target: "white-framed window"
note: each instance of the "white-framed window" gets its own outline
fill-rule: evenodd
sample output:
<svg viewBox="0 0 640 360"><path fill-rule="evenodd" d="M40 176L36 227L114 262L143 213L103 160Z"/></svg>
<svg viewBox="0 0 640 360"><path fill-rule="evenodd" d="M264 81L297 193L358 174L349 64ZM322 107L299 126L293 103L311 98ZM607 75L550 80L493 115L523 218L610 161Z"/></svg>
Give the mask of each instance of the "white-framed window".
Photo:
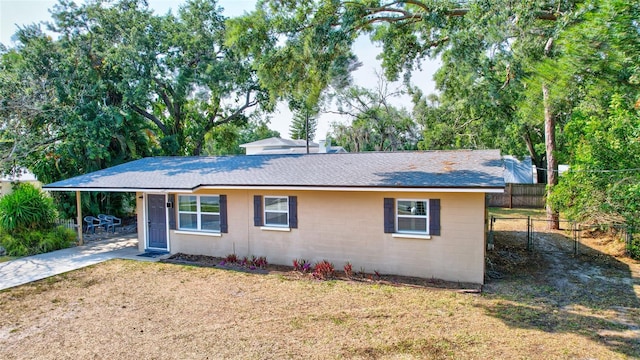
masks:
<svg viewBox="0 0 640 360"><path fill-rule="evenodd" d="M183 230L199 231L216 232L220 232L220 197L217 195L178 195L178 229Z"/></svg>
<svg viewBox="0 0 640 360"><path fill-rule="evenodd" d="M289 227L289 198L286 196L264 196L264 226Z"/></svg>
<svg viewBox="0 0 640 360"><path fill-rule="evenodd" d="M429 234L429 200L421 199L398 199L396 202L396 230L398 233L417 234Z"/></svg>

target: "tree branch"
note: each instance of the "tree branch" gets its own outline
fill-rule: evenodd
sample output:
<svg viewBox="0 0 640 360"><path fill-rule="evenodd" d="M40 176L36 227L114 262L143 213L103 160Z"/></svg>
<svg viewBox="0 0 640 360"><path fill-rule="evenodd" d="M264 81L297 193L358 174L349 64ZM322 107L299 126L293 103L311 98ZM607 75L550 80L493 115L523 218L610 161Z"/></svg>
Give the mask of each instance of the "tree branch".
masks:
<svg viewBox="0 0 640 360"><path fill-rule="evenodd" d="M25 153L18 154L18 157L13 155L16 154L18 147L18 142L14 140L14 144L10 152L2 157L2 161L7 161L16 158L23 158L27 155L34 152L38 151L42 148L57 142L63 140L66 135L59 135L61 136L54 137L35 144L29 145L29 151Z"/></svg>
<svg viewBox="0 0 640 360"><path fill-rule="evenodd" d="M351 1L345 1L344 4L346 4L365 7L365 10L369 11L373 14L374 13L391 12L403 12L409 15L409 11L394 6L400 6L405 4L409 4L414 5L420 8L425 13L431 13L435 11L433 9L428 7L424 2L416 0L399 0L383 5L379 7L367 7L363 4ZM461 8L459 9L453 9L445 11L445 15L454 17L457 16L462 16L466 15L470 10L465 8Z"/></svg>
<svg viewBox="0 0 640 360"><path fill-rule="evenodd" d="M159 95L162 97L163 101L167 107L169 112L174 120L174 127L177 133L182 125L181 108L180 103L176 99L177 97L175 92L172 87L164 83L157 79L153 79L157 83L161 90ZM167 91L171 97L171 100L167 94Z"/></svg>
<svg viewBox="0 0 640 360"><path fill-rule="evenodd" d="M549 52L550 52L553 45L553 37L550 37L547 42L544 48L544 52L545 56L549 56Z"/></svg>
<svg viewBox="0 0 640 360"><path fill-rule="evenodd" d="M167 127L162 121L152 114L149 113L136 105L132 104L128 104L129 107L135 112L151 121L166 135L170 135L170 134Z"/></svg>
<svg viewBox="0 0 640 360"><path fill-rule="evenodd" d="M420 15L412 15L408 16L389 16L371 17L361 25L358 27L364 27L364 26L379 22L394 23L399 23L404 21L407 23L415 23L421 21L423 17Z"/></svg>
<svg viewBox="0 0 640 360"><path fill-rule="evenodd" d="M397 8L390 8L389 6L394 4L387 4L389 5L384 5L380 7L377 7L367 8L367 11L371 13L371 14L383 12L396 12L404 15L405 16L412 16L412 14L408 11L403 9Z"/></svg>
<svg viewBox="0 0 640 360"><path fill-rule="evenodd" d="M351 116L355 118L357 115L356 113L352 113L347 111L337 111L329 110L324 112L324 113L329 114L346 115Z"/></svg>
<svg viewBox="0 0 640 360"><path fill-rule="evenodd" d="M404 1L400 1L400 2L408 4L414 5L421 8L426 12L430 12L431 10L427 5L422 2L413 0L408 0Z"/></svg>
<svg viewBox="0 0 640 360"><path fill-rule="evenodd" d="M205 133L212 129L215 126L221 125L232 121L241 114L247 109L256 105L257 105L258 101L256 100L251 100L251 90L247 90L245 101L243 105L235 110L232 114L225 118L221 120L217 121L213 117L207 126Z"/></svg>
<svg viewBox="0 0 640 360"><path fill-rule="evenodd" d="M367 12L367 17L371 17L361 26L365 26L374 23L380 22L395 23L407 20L413 20L410 22L415 22L424 19L425 15L437 11L426 5L423 1L415 0L398 0L383 5L379 7L368 7L360 3L349 1L344 2L345 5L360 6ZM540 10L534 12L534 17L541 20L556 21L558 18L557 12ZM449 17L461 17L466 15L471 10L467 8L456 8L443 11L442 14ZM401 7L407 4L413 5L419 8L421 13L413 13ZM381 15L387 13L399 13L404 16L383 16ZM382 16L375 16L377 13Z"/></svg>
<svg viewBox="0 0 640 360"><path fill-rule="evenodd" d="M556 21L558 20L558 17L556 13L549 11L538 11L536 12L535 13L535 17L541 20Z"/></svg>
<svg viewBox="0 0 640 360"><path fill-rule="evenodd" d="M153 79L156 83L160 89L159 94L160 95L168 110L171 115L172 116L176 117L176 109L173 102L171 100L167 94L167 91L174 99L175 97L175 92L169 87L158 79Z"/></svg>
<svg viewBox="0 0 640 360"><path fill-rule="evenodd" d="M251 90L247 90L246 99L244 104L233 112L232 114L222 120L216 121L215 120L218 111L216 110L210 118L208 122L204 128L199 138L196 142L194 150L194 155L200 155L204 143L205 135L215 127L224 124L228 123L232 121L237 117L245 110L250 107L254 106L259 102L256 100L251 100Z"/></svg>

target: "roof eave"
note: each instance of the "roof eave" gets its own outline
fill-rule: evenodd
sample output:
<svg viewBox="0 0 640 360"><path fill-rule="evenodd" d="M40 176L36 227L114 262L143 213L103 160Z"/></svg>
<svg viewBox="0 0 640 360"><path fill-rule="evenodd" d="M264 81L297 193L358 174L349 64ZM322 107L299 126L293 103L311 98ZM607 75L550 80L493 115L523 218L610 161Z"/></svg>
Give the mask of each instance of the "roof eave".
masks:
<svg viewBox="0 0 640 360"><path fill-rule="evenodd" d="M254 189L267 190L283 190L306 191L346 191L369 192L432 192L455 193L504 193L505 186L471 186L467 187L461 186L428 186L422 187L400 186L321 186L309 185L307 186L297 185L202 185L193 189L194 192L200 190L221 190L225 189L232 190Z"/></svg>
<svg viewBox="0 0 640 360"><path fill-rule="evenodd" d="M249 189L272 190L311 191L345 191L368 192L431 192L454 193L504 193L504 186L446 187L430 187L378 186L312 186L290 185L201 185L193 188L140 188L88 187L50 187L44 186L43 189L49 191L54 191L73 192L77 191L86 192L134 192L157 193L192 193L201 190L245 190Z"/></svg>
<svg viewBox="0 0 640 360"><path fill-rule="evenodd" d="M73 186L65 187L49 187L45 185L42 188L47 191L73 192L77 191L86 192L180 192L193 191L190 189L179 189L157 188L132 188L100 187L77 187Z"/></svg>

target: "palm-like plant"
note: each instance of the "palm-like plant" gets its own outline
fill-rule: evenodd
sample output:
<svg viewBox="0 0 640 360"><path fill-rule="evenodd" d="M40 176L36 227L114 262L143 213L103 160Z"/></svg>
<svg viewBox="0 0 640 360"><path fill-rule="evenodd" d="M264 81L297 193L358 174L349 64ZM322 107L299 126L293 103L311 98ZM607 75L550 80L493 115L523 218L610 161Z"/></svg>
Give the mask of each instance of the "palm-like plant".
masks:
<svg viewBox="0 0 640 360"><path fill-rule="evenodd" d="M57 216L57 212L52 199L39 189L28 183L20 183L11 194L6 195L0 199L0 228L10 233L16 233L24 230L47 229L52 227Z"/></svg>

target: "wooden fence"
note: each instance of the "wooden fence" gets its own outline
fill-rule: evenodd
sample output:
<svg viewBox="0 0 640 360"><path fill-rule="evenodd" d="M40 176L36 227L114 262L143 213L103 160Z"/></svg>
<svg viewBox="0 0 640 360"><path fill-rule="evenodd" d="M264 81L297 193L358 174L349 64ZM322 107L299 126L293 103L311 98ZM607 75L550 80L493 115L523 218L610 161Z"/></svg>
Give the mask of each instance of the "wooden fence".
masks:
<svg viewBox="0 0 640 360"><path fill-rule="evenodd" d="M493 193L487 194L487 205L490 207L517 208L545 208L545 200L546 184L510 184L506 184L505 193Z"/></svg>

